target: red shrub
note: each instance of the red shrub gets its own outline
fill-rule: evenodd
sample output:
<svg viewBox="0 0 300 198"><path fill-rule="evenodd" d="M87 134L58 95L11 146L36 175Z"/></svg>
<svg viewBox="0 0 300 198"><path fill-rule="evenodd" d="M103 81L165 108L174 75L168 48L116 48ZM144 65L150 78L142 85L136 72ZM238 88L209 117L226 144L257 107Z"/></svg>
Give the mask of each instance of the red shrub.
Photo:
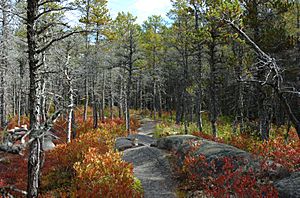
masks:
<svg viewBox="0 0 300 198"><path fill-rule="evenodd" d="M250 168L245 171L245 166L247 162L242 159L237 159L226 157L221 158L210 161L208 161L204 155L196 156L193 155L193 150L187 154L184 160L183 165L180 169L179 173L184 181L185 189L188 189L192 191L202 190L208 195L215 197L262 197L278 197L278 194L275 188L271 185L267 183L259 183L258 179L262 177L259 172L255 172Z"/></svg>

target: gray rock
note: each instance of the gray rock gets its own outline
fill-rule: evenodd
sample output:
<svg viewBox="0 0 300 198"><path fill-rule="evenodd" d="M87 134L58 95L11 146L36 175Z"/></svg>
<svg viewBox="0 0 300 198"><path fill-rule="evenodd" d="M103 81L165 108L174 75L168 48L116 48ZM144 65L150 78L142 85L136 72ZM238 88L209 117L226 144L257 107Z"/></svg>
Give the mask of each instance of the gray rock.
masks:
<svg viewBox="0 0 300 198"><path fill-rule="evenodd" d="M134 167L134 173L137 178L141 181L144 191L144 198L176 198L175 192L174 194L176 185L172 177L171 168L167 156L165 152L156 148L151 147L147 146L141 146L143 147L134 148L124 151L123 159L128 162L133 163Z"/></svg>
<svg viewBox="0 0 300 198"><path fill-rule="evenodd" d="M225 157L228 157L234 159L234 168L243 167L244 170L248 170L250 168L258 172L260 171L260 160L256 157L249 153L229 145L215 142L200 138L190 135L178 135L176 136L171 136L159 139L157 142L157 147L161 149L172 150L177 154L177 165L182 166L186 155L189 153L194 156L204 155L208 161L215 160L216 164L217 171L222 171L223 161L221 160ZM273 170L269 170L265 174L274 181L282 178L288 176L288 171L278 164L276 164L277 169ZM191 153L190 153L192 145L199 145L199 147ZM200 166L196 171L200 173L202 170Z"/></svg>
<svg viewBox="0 0 300 198"><path fill-rule="evenodd" d="M44 151L48 151L54 149L55 148L55 144L53 143L52 138L48 137L45 137L44 140L43 145L43 149Z"/></svg>
<svg viewBox="0 0 300 198"><path fill-rule="evenodd" d="M282 198L299 198L300 196L300 172L294 172L296 173L292 173L291 176L288 177L278 181L274 184L277 189L279 193L279 197Z"/></svg>
<svg viewBox="0 0 300 198"><path fill-rule="evenodd" d="M120 151L124 151L125 150L133 147L133 145L132 141L124 137L121 137L116 139L115 148Z"/></svg>
<svg viewBox="0 0 300 198"><path fill-rule="evenodd" d="M144 121L142 125L138 130L139 134L148 135L153 135L156 125L157 122L153 121Z"/></svg>
<svg viewBox="0 0 300 198"><path fill-rule="evenodd" d="M232 146L225 144L215 142L203 139L202 139L198 142L201 146L195 151L195 155L205 155L208 160L225 157L233 157L250 158L251 154Z"/></svg>
<svg viewBox="0 0 300 198"><path fill-rule="evenodd" d="M201 139L197 137L192 135L174 135L176 136L171 136L163 138L158 139L157 142L157 148L162 149L164 149L170 151L177 151L184 145L191 141L195 141Z"/></svg>
<svg viewBox="0 0 300 198"><path fill-rule="evenodd" d="M135 139L137 139L139 145L145 145L149 146L157 141L152 137L146 135L140 134L132 134L127 137L127 138L132 141Z"/></svg>

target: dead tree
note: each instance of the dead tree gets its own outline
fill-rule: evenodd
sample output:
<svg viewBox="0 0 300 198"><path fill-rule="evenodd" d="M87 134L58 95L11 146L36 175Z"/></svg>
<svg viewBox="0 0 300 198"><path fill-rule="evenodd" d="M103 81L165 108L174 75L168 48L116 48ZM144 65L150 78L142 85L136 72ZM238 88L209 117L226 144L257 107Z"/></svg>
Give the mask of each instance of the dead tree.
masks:
<svg viewBox="0 0 300 198"><path fill-rule="evenodd" d="M5 81L5 76L8 64L8 45L7 40L8 42L8 32L9 14L8 16L9 1L7 0L2 0L0 4L2 10L1 19L1 31L0 48L0 125L3 129L5 126L4 127L6 120L5 103L5 97L6 93L5 92L5 86L6 82Z"/></svg>
<svg viewBox="0 0 300 198"><path fill-rule="evenodd" d="M282 68L277 64L276 59L267 54L237 25L233 21L229 20L224 21L229 24L241 37L243 37L256 53L258 57L258 61L255 66L255 70L264 70L265 75L263 79L247 78L241 79L242 81L247 82L251 82L256 83L262 87L266 86L271 87L285 108L287 114L292 123L294 124L299 138L300 138L300 120L295 115L285 94L294 94L300 97L300 92L293 87L288 87L284 85L283 72Z"/></svg>
<svg viewBox="0 0 300 198"><path fill-rule="evenodd" d="M30 85L29 96L30 131L30 139L32 139L29 150L28 169L28 174L27 197L32 198L38 196L39 181L41 168L42 150L42 146L44 130L41 124L40 116L40 110L41 106L40 101L40 89L41 91L39 69L43 64L41 58L41 54L54 44L53 43L60 41L78 32L79 31L74 31L64 32L56 37L53 37L45 43L37 42L42 40L43 33L54 26L63 25L65 29L67 25L59 22L55 23L48 23L38 26L40 18L50 13L62 11L70 9L70 7L60 6L62 7L51 7L46 5L54 1L32 0L27 2L27 17L24 19L26 24L27 34L27 45L28 47L27 52L28 56ZM45 9L41 8L48 7Z"/></svg>
<svg viewBox="0 0 300 198"><path fill-rule="evenodd" d="M70 75L69 68L68 70L69 61L70 57L68 53L67 55L67 60L65 64L64 73L67 81L68 89L69 87L68 93L69 99L68 112L67 137L67 142L70 143L71 141L72 129L72 125L74 110L74 93L73 84L73 80Z"/></svg>

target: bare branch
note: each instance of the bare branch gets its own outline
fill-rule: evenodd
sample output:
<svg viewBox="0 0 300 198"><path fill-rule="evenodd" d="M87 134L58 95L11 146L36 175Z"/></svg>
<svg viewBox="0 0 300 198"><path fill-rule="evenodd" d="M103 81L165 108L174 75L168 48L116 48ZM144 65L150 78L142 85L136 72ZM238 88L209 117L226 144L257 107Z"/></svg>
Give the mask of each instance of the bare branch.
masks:
<svg viewBox="0 0 300 198"><path fill-rule="evenodd" d="M57 25L61 25L69 28L68 24L66 23L62 23L52 22L54 23L49 23L46 25L40 28L41 29L37 31L37 35L39 35L43 33L49 28Z"/></svg>
<svg viewBox="0 0 300 198"><path fill-rule="evenodd" d="M48 42L45 46L40 49L36 51L36 53L40 53L43 52L49 48L52 44L56 42L64 39L74 34L85 32L87 31L74 31L69 33L68 33L64 35L63 35L60 37L55 38Z"/></svg>
<svg viewBox="0 0 300 198"><path fill-rule="evenodd" d="M35 18L35 20L39 19L40 17L48 13L61 11L68 10L72 10L75 8L69 7L63 7L59 8L52 8L44 11L38 14Z"/></svg>
<svg viewBox="0 0 300 198"><path fill-rule="evenodd" d="M49 3L57 3L55 2L59 3L61 1L59 0L45 0L47 1L43 1L43 2L38 4L38 7L42 6Z"/></svg>
<svg viewBox="0 0 300 198"><path fill-rule="evenodd" d="M252 47L259 56L260 54L260 58L262 58L266 61L269 61L271 59L265 52L260 49L260 48L248 35L232 21L224 19L225 23L226 22L244 38Z"/></svg>
<svg viewBox="0 0 300 198"><path fill-rule="evenodd" d="M27 192L23 190L21 190L13 186L3 186L5 187L1 187L0 190L1 194L8 194L7 190L8 191L14 191L20 193L24 195L27 195ZM8 195L12 197L14 196L10 195Z"/></svg>

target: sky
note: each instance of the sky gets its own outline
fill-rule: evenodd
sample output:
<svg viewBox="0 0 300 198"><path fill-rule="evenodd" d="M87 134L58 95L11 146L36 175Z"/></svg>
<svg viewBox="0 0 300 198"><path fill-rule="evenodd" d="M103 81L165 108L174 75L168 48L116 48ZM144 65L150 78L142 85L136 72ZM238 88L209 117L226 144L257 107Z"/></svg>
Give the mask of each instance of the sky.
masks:
<svg viewBox="0 0 300 198"><path fill-rule="evenodd" d="M110 14L113 19L117 16L118 12L124 11L125 12L129 12L135 16L137 16L137 21L135 21L139 24L141 24L146 20L147 20L149 16L156 15L160 15L168 21L166 15L172 7L172 4L170 0L108 0L108 9L110 10ZM70 12L66 12L66 17L70 24L75 26L78 23L79 13L75 11L68 11ZM75 0L71 0L69 1L73 1Z"/></svg>
<svg viewBox="0 0 300 198"><path fill-rule="evenodd" d="M172 5L170 1L171 0L108 0L108 7L110 11L112 18L115 18L118 12L124 11L125 12L129 12L135 16L137 16L137 23L142 24L149 16L156 15L160 15L165 18L168 11L171 9Z"/></svg>

